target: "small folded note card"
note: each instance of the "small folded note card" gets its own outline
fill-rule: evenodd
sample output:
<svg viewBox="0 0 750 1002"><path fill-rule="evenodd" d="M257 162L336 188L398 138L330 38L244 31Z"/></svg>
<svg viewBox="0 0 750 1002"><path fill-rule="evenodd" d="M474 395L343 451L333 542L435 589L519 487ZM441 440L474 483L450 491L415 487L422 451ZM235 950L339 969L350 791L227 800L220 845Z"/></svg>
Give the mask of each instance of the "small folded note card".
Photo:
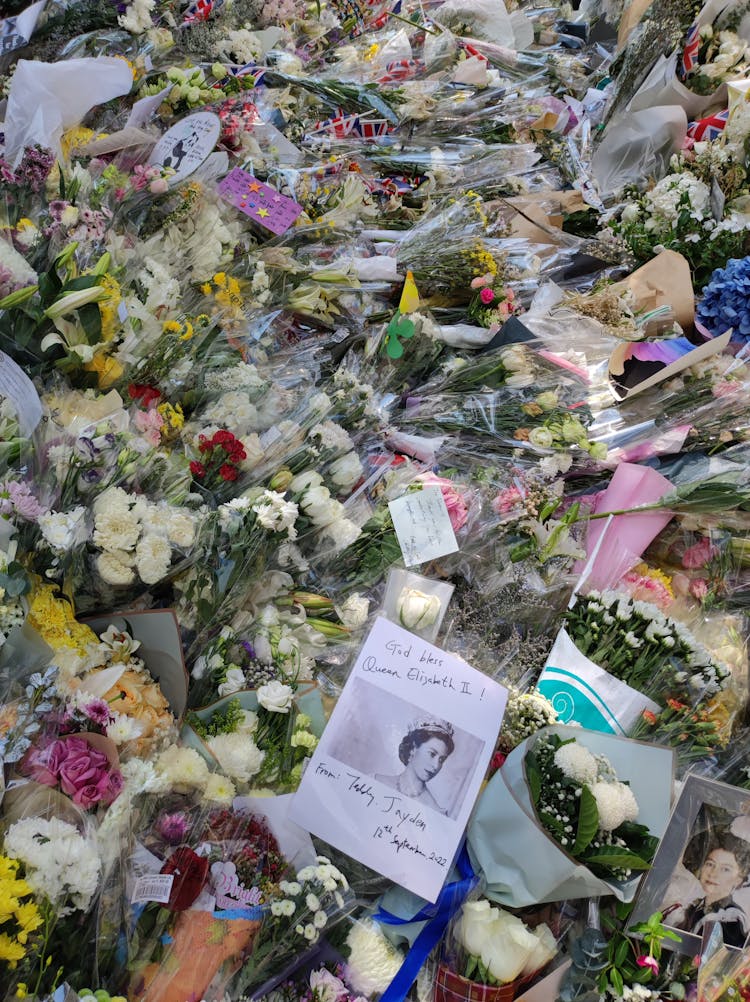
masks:
<svg viewBox="0 0 750 1002"><path fill-rule="evenodd" d="M265 228L277 235L281 235L293 226L302 211L302 206L289 197L281 195L276 189L259 181L248 172L240 168L235 168L218 184L218 193L228 202Z"/></svg>
<svg viewBox="0 0 750 1002"><path fill-rule="evenodd" d="M457 551L459 548L440 486L428 486L421 490L408 493L389 504L390 513L405 565L411 567Z"/></svg>

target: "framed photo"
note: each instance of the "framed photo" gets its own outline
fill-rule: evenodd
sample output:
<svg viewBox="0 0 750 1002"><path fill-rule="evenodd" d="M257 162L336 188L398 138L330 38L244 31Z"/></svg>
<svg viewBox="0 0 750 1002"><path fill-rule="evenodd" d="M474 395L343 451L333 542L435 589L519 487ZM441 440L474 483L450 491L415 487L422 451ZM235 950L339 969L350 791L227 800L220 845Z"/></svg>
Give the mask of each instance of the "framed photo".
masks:
<svg viewBox="0 0 750 1002"><path fill-rule="evenodd" d="M702 939L718 926L727 949L740 950L750 937L750 791L691 774L686 780L651 868L641 886L632 917L633 922L645 921L656 911L662 911L664 924L680 936L679 941L664 944L691 955L700 954Z"/></svg>

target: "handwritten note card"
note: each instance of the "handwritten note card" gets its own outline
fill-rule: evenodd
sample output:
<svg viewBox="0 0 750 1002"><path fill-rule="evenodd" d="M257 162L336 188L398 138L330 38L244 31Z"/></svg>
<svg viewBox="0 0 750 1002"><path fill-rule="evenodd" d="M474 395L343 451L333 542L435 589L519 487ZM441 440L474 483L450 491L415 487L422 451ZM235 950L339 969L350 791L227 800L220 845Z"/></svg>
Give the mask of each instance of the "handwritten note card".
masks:
<svg viewBox="0 0 750 1002"><path fill-rule="evenodd" d="M447 877L496 742L507 699L507 690L464 662L380 617L363 645L355 665L292 802L290 818L300 826L429 901L435 901Z"/></svg>
<svg viewBox="0 0 750 1002"><path fill-rule="evenodd" d="M277 235L284 233L293 225L302 211L302 206L290 198L282 195L274 188L259 181L248 172L240 168L235 168L218 184L218 191L221 197L264 227Z"/></svg>
<svg viewBox="0 0 750 1002"><path fill-rule="evenodd" d="M409 493L389 504L393 524L401 549L405 565L409 567L455 552L459 549L440 486L430 486L416 492Z"/></svg>

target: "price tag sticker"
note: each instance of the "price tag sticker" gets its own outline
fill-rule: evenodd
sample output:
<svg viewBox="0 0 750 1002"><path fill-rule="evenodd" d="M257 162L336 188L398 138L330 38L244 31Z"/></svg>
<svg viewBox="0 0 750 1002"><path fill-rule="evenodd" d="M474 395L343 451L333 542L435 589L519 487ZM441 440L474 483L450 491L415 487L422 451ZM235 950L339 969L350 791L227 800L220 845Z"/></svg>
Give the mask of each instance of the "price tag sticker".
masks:
<svg viewBox="0 0 750 1002"><path fill-rule="evenodd" d="M140 877L136 880L132 896L132 903L158 902L163 904L168 902L171 892L174 879L173 874L148 874Z"/></svg>

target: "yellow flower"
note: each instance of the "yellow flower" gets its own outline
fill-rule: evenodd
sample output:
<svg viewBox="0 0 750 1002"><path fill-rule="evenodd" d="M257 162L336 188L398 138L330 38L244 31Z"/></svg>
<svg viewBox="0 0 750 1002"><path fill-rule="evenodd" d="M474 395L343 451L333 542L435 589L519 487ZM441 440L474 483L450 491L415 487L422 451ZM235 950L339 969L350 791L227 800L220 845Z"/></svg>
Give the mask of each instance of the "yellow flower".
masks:
<svg viewBox="0 0 750 1002"><path fill-rule="evenodd" d="M659 569L650 567L644 562L640 562L634 569L635 573L652 579L661 583L673 599L674 593L672 586L672 578Z"/></svg>
<svg viewBox="0 0 750 1002"><path fill-rule="evenodd" d="M55 585L44 584L37 580L31 594L28 618L29 623L54 650L62 647L76 649L81 655L85 655L89 644L98 644L98 636L87 626L76 621L73 607L70 602L56 595L57 589Z"/></svg>
<svg viewBox="0 0 750 1002"><path fill-rule="evenodd" d="M26 942L20 938L26 936L40 927L43 923L43 919L34 901L30 901L21 905L16 911L16 919L22 931L18 938L23 942Z"/></svg>
<svg viewBox="0 0 750 1002"><path fill-rule="evenodd" d="M223 272L217 272L213 277L214 283L221 288L225 287L227 280L227 275Z"/></svg>
<svg viewBox="0 0 750 1002"><path fill-rule="evenodd" d="M174 406L167 402L158 405L157 410L164 420L166 425L172 430L180 430L184 424L184 416L182 408L179 404Z"/></svg>
<svg viewBox="0 0 750 1002"><path fill-rule="evenodd" d="M9 967L13 969L17 966L17 962L23 959L26 953L24 946L20 944L17 940L4 933L0 933L0 961L4 960L8 962Z"/></svg>
<svg viewBox="0 0 750 1002"><path fill-rule="evenodd" d="M4 880L8 878L13 878L17 872L19 865L18 860L8 857L0 855L0 880Z"/></svg>
<svg viewBox="0 0 750 1002"><path fill-rule="evenodd" d="M16 987L15 994L16 998L25 999L28 995L28 987L25 983L19 982Z"/></svg>
<svg viewBox="0 0 750 1002"><path fill-rule="evenodd" d="M179 339L182 341L187 341L191 339L194 335L194 330L193 326L187 319L184 323L183 333L181 334Z"/></svg>
<svg viewBox="0 0 750 1002"><path fill-rule="evenodd" d="M201 284L200 289L201 293L206 296L211 295L213 290L212 285L208 282Z"/></svg>
<svg viewBox="0 0 750 1002"><path fill-rule="evenodd" d="M94 355L90 362L86 363L83 367L85 371L97 373L98 385L100 389L104 390L108 389L121 378L124 372L124 368L117 360L103 352Z"/></svg>
<svg viewBox="0 0 750 1002"><path fill-rule="evenodd" d="M99 285L108 291L108 297L98 303L101 321L101 339L106 342L111 340L118 326L119 318L117 311L122 300L120 286L118 282L109 273L105 273L100 280Z"/></svg>
<svg viewBox="0 0 750 1002"><path fill-rule="evenodd" d="M168 320L163 325L163 333L168 333L179 334L182 329L181 325L178 321L172 320Z"/></svg>
<svg viewBox="0 0 750 1002"><path fill-rule="evenodd" d="M72 154L84 147L94 138L95 134L92 129L78 125L67 130L61 137L61 146L64 158L68 161Z"/></svg>

